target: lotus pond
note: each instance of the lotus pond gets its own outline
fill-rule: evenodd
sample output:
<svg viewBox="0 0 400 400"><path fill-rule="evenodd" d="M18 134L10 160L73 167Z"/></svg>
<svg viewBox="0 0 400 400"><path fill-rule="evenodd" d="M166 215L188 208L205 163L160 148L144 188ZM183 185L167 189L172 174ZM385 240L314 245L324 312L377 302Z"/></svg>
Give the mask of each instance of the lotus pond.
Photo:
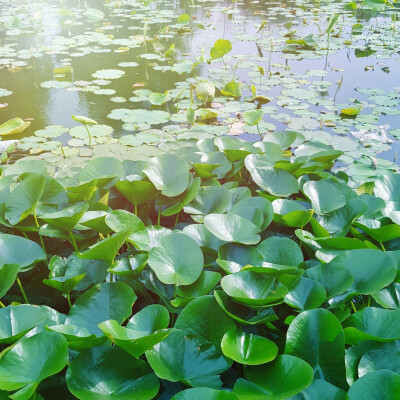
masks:
<svg viewBox="0 0 400 400"><path fill-rule="evenodd" d="M0 146L0 216L0 400L113 400L398 400L400 391L400 177L396 155L400 136L399 11L397 4L384 0L366 0L362 2L162 1L13 1L3 0L0 7Z"/></svg>

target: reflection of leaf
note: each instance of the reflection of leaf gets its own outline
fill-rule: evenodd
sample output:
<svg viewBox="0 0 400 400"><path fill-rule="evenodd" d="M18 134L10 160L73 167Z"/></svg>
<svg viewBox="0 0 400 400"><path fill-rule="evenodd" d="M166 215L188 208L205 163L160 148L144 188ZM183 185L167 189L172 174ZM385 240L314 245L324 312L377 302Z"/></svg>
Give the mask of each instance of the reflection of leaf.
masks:
<svg viewBox="0 0 400 400"><path fill-rule="evenodd" d="M184 25L188 25L190 21L190 16L187 14L183 14L179 16L177 20L177 24L184 26Z"/></svg>
<svg viewBox="0 0 400 400"><path fill-rule="evenodd" d="M100 20L104 19L105 15L102 11L94 8L87 8L85 14L86 17L90 20Z"/></svg>
<svg viewBox="0 0 400 400"><path fill-rule="evenodd" d="M377 52L375 51L377 50L373 50L368 47L364 48L366 49L356 48L355 51L355 56L358 58L368 57L369 56Z"/></svg>
<svg viewBox="0 0 400 400"><path fill-rule="evenodd" d="M387 0L364 0L362 4L363 6L364 7L369 9L373 11L384 11L386 8Z"/></svg>

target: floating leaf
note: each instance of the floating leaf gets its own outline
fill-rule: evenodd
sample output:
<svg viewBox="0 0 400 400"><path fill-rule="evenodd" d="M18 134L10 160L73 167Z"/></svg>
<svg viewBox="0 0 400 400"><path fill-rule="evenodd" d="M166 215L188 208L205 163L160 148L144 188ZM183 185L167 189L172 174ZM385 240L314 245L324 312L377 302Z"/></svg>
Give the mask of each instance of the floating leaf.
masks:
<svg viewBox="0 0 400 400"><path fill-rule="evenodd" d="M31 122L29 121L25 121L20 118L14 118L0 125L0 136L2 136L16 134L23 132L24 130L30 126Z"/></svg>

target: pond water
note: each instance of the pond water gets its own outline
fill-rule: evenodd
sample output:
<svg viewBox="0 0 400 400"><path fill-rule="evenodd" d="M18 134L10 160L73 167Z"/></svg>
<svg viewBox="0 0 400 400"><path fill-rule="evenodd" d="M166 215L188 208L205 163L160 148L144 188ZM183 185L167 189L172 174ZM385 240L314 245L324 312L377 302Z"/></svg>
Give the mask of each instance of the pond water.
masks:
<svg viewBox="0 0 400 400"><path fill-rule="evenodd" d="M232 134L250 141L259 140L258 128L262 134L289 129L300 131L322 145L330 144L346 153L339 160L350 165L356 159L365 159L366 164L377 154L388 162L378 160L378 167L393 168L391 162L397 162L400 133L400 74L398 70L400 39L399 9L365 0L364 5L346 2L302 1L267 2L259 1L188 1L156 0L147 4L138 0L103 1L97 0L23 1L3 1L0 5L0 123L16 117L31 120L31 125L21 133L8 136L2 139L21 139L19 150L37 154L43 151L60 155L60 143L73 156L89 144L83 127L68 131L78 123L71 119L71 115L84 115L97 121L101 127L92 127L95 143L119 143L132 147L145 146L143 151L163 141L195 140L222 134ZM199 99L190 100L190 86L204 80L210 81L217 87L216 98L205 107ZM210 49L219 38L232 42L232 50L222 58L210 60ZM259 126L246 126L241 117L244 110L259 108L266 112ZM231 80L241 89L241 96L222 95L220 91ZM187 121L186 112L188 108L197 108L198 124L193 128ZM165 104L152 105L150 101L152 93L168 92ZM330 19L338 15L330 35L326 32ZM64 75L55 69L61 67L72 68ZM359 115L348 116L340 112L347 109ZM195 65L203 51L203 60ZM162 96L153 95L156 103ZM373 10L374 6L382 8L380 12Z"/></svg>

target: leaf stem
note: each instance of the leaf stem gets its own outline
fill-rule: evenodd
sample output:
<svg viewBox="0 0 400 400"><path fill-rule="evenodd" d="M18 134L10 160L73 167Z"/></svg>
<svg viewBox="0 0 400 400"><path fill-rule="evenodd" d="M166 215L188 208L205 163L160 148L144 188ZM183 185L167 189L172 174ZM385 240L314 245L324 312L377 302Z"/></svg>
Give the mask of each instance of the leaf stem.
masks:
<svg viewBox="0 0 400 400"><path fill-rule="evenodd" d="M6 307L0 300L0 307L2 308L6 308Z"/></svg>
<svg viewBox="0 0 400 400"><path fill-rule="evenodd" d="M259 124L256 124L257 130L260 136L260 137L262 141L263 137L261 133L259 128Z"/></svg>
<svg viewBox="0 0 400 400"><path fill-rule="evenodd" d="M356 309L354 304L352 300L351 301L351 305L355 313L357 312L357 309Z"/></svg>
<svg viewBox="0 0 400 400"><path fill-rule="evenodd" d="M70 298L70 295L71 294L67 293L67 298L68 304L71 310L72 306Z"/></svg>
<svg viewBox="0 0 400 400"><path fill-rule="evenodd" d="M175 228L178 223L180 214L180 210L177 214L175 221L175 222L174 226Z"/></svg>
<svg viewBox="0 0 400 400"><path fill-rule="evenodd" d="M222 60L224 64L226 70L228 71L228 68L226 63L224 57L222 57Z"/></svg>
<svg viewBox="0 0 400 400"><path fill-rule="evenodd" d="M88 134L89 140L89 149L90 149L92 148L91 143L91 136L88 128L86 124L84 124L86 130Z"/></svg>
<svg viewBox="0 0 400 400"><path fill-rule="evenodd" d="M29 302L24 289L21 282L19 278L18 279L18 276L16 280L19 287L22 295L24 299L25 303L29 304Z"/></svg>
<svg viewBox="0 0 400 400"><path fill-rule="evenodd" d="M158 212L157 225L160 226L161 220L161 206L158 207Z"/></svg>
<svg viewBox="0 0 400 400"><path fill-rule="evenodd" d="M71 239L75 252L77 253L79 252L76 241L72 233L72 231L69 231L69 235Z"/></svg>
<svg viewBox="0 0 400 400"><path fill-rule="evenodd" d="M43 239L38 230L38 233L42 249L44 252L46 256L46 263L48 266L47 254ZM39 229L40 229L40 226L38 222L36 213L36 209L33 210L33 215L35 222L36 227Z"/></svg>

